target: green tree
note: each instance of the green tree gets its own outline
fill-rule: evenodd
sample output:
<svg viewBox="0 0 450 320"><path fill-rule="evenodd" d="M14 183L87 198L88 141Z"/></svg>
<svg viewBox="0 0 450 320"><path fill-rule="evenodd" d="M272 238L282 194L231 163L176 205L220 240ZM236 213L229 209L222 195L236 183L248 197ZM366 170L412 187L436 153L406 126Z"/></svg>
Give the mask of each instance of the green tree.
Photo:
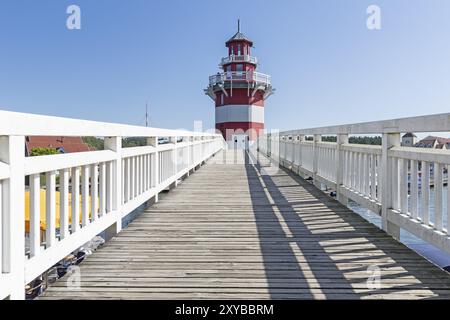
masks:
<svg viewBox="0 0 450 320"><path fill-rule="evenodd" d="M147 139L144 137L127 137L122 140L122 147L125 148L131 147L146 146L147 144Z"/></svg>
<svg viewBox="0 0 450 320"><path fill-rule="evenodd" d="M83 142L85 143L96 150L104 150L104 139L95 137L82 137Z"/></svg>
<svg viewBox="0 0 450 320"><path fill-rule="evenodd" d="M51 155L58 154L58 152L56 149L52 148L34 148L30 151L30 155L31 157L36 156Z"/></svg>

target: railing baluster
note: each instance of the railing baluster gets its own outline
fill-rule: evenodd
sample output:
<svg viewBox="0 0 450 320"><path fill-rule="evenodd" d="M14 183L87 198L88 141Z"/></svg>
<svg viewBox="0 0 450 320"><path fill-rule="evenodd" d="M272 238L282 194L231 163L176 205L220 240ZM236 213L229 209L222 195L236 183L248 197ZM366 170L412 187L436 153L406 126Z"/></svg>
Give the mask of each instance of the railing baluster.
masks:
<svg viewBox="0 0 450 320"><path fill-rule="evenodd" d="M126 158L125 166L126 164L125 171L125 179L124 183L125 189L125 197L123 202L125 203L129 201L131 197L131 184L132 186L131 180L132 176L131 175L131 158Z"/></svg>
<svg viewBox="0 0 450 320"><path fill-rule="evenodd" d="M447 222L446 224L447 234L450 234L450 165L447 165L447 207Z"/></svg>
<svg viewBox="0 0 450 320"><path fill-rule="evenodd" d="M143 158L143 187L145 193L148 189L148 155L144 155Z"/></svg>
<svg viewBox="0 0 450 320"><path fill-rule="evenodd" d="M64 169L60 171L60 239L65 239L70 235L69 230L69 169Z"/></svg>
<svg viewBox="0 0 450 320"><path fill-rule="evenodd" d="M80 196L79 192L80 180L80 168L78 167L74 167L76 168L72 168L72 179L71 194L72 198L71 215L71 232L74 233L78 231L79 230L80 222Z"/></svg>
<svg viewBox="0 0 450 320"><path fill-rule="evenodd" d="M56 175L55 171L51 171L46 173L46 248L50 248L55 244L56 240L56 179Z"/></svg>
<svg viewBox="0 0 450 320"><path fill-rule="evenodd" d="M136 196L140 195L142 191L141 189L142 173L141 168L142 170L141 162L142 164L142 160L141 156L137 156L136 159L136 165L137 163L136 172Z"/></svg>
<svg viewBox="0 0 450 320"><path fill-rule="evenodd" d="M400 178L399 161L401 161L397 158L391 158L391 164L392 170L391 175L392 179L391 183L392 197L392 208L396 210L400 211Z"/></svg>
<svg viewBox="0 0 450 320"><path fill-rule="evenodd" d="M364 187L365 185L364 191L364 195L368 197L370 197L370 155L368 154L364 154Z"/></svg>
<svg viewBox="0 0 450 320"><path fill-rule="evenodd" d="M141 156L141 176L142 174L141 181L141 193L144 193L146 190L146 178L147 180L146 171L146 155L142 155L144 156Z"/></svg>
<svg viewBox="0 0 450 320"><path fill-rule="evenodd" d="M102 217L105 213L106 215L106 163L102 162L99 166L99 199L100 203L99 206L99 216Z"/></svg>
<svg viewBox="0 0 450 320"><path fill-rule="evenodd" d="M134 172L133 170L134 176L134 188L133 199L136 198L139 194L139 163L138 156L134 156L136 157L133 157L134 161Z"/></svg>
<svg viewBox="0 0 450 320"><path fill-rule="evenodd" d="M406 214L408 213L408 160L405 159L401 159L400 162L400 212Z"/></svg>
<svg viewBox="0 0 450 320"><path fill-rule="evenodd" d="M93 221L97 220L98 218L98 166L99 165L95 164L91 166L91 217Z"/></svg>
<svg viewBox="0 0 450 320"><path fill-rule="evenodd" d="M83 166L82 181L82 227L83 227L87 226L90 222L89 209L89 166Z"/></svg>
<svg viewBox="0 0 450 320"><path fill-rule="evenodd" d="M434 163L434 219L434 224L435 228L439 231L443 231L442 212L442 203L443 185L442 164L438 163Z"/></svg>
<svg viewBox="0 0 450 320"><path fill-rule="evenodd" d="M372 154L371 156L370 154L370 197L373 199L377 199L376 186L376 155Z"/></svg>
<svg viewBox="0 0 450 320"><path fill-rule="evenodd" d="M346 187L351 188L351 171L352 173L351 166L351 152L347 151L346 152Z"/></svg>
<svg viewBox="0 0 450 320"><path fill-rule="evenodd" d="M382 166L382 157L381 155L377 155L375 158L376 164L376 188L377 198L379 203L382 203L382 199L383 193L382 191L383 187L381 180L382 182L382 174L381 170Z"/></svg>
<svg viewBox="0 0 450 320"><path fill-rule="evenodd" d="M33 257L39 254L41 241L40 240L41 204L40 203L40 174L35 174L30 176L30 224L29 228L30 238L30 256ZM0 193L0 199L1 197L1 191Z"/></svg>
<svg viewBox="0 0 450 320"><path fill-rule="evenodd" d="M418 165L417 161L413 160L412 159L410 163L411 164L411 168L410 189L410 194L411 212L411 216L414 220L418 218Z"/></svg>
<svg viewBox="0 0 450 320"><path fill-rule="evenodd" d="M358 192L361 194L364 194L364 157L363 153L358 153L359 157L359 168L358 172L359 176L358 188Z"/></svg>
<svg viewBox="0 0 450 320"><path fill-rule="evenodd" d="M114 184L113 169L114 165L113 162L107 162L106 167L106 213L108 213L114 210L113 207L113 196ZM122 169L120 172L121 176L121 179L123 182L124 176L123 177L124 172ZM121 158L120 161L123 164L124 161ZM122 191L122 198L123 196L123 189Z"/></svg>
<svg viewBox="0 0 450 320"><path fill-rule="evenodd" d="M358 189L358 165L359 163L358 158L358 154L357 152L353 152L353 171L352 169L353 175L353 188L357 193Z"/></svg>
<svg viewBox="0 0 450 320"><path fill-rule="evenodd" d="M424 224L426 225L430 225L429 205L430 183L430 163L428 162L422 161L422 168L421 173L422 171L421 186L421 197L422 209L421 207L422 215L422 219Z"/></svg>
<svg viewBox="0 0 450 320"><path fill-rule="evenodd" d="M136 158L134 157L130 157L130 195L129 201L130 201L135 198L136 194Z"/></svg>

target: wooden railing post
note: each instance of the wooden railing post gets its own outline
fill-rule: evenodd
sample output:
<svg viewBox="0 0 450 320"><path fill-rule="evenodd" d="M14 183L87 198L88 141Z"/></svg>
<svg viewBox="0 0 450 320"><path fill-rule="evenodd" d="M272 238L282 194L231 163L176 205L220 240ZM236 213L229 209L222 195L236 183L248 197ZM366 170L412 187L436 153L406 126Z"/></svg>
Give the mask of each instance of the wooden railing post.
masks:
<svg viewBox="0 0 450 320"><path fill-rule="evenodd" d="M382 138L381 173L381 188L382 220L382 226L383 230L393 237L399 240L400 238L400 227L394 224L388 220L388 212L393 206L393 198L392 194L394 189L397 186L393 186L391 177L395 173L389 160L388 153L389 149L400 146L401 141L400 138L400 133L383 133Z"/></svg>
<svg viewBox="0 0 450 320"><path fill-rule="evenodd" d="M190 162L191 156L191 143L192 145L191 137L189 136L185 136L187 137L183 137L183 142L187 142L187 150L186 157L185 162L186 160L187 168L188 168L186 176L189 177L190 175L190 170L189 168L191 164Z"/></svg>
<svg viewBox="0 0 450 320"><path fill-rule="evenodd" d="M348 198L343 195L340 190L343 185L343 179L345 172L345 164L344 153L342 149L342 145L348 143L349 139L348 134L338 134L337 137L336 161L336 196L338 201L345 205L349 204L348 203Z"/></svg>
<svg viewBox="0 0 450 320"><path fill-rule="evenodd" d="M175 176L178 172L177 173L178 166L177 164L178 160L178 156L177 141L177 137L171 137L169 142L173 144L172 155L173 172ZM177 187L178 185L178 181L176 178L175 181L172 183L170 187Z"/></svg>
<svg viewBox="0 0 450 320"><path fill-rule="evenodd" d="M293 144L292 153L293 151L292 158L292 170L298 174L298 173L299 153L297 153L297 151L299 152L299 144L300 139L298 135L294 135L292 138ZM296 170L297 171L294 171L295 166L297 167Z"/></svg>
<svg viewBox="0 0 450 320"><path fill-rule="evenodd" d="M318 149L317 144L322 141L322 136L318 134L315 134L313 140L313 181L314 185L320 189L321 185L321 183L316 179L318 171Z"/></svg>
<svg viewBox="0 0 450 320"><path fill-rule="evenodd" d="M299 153L298 170L298 174L302 177L304 177L302 172L300 169L303 165L303 156L302 152L303 147L302 143L306 141L306 138L304 134L300 134L298 137L300 146L299 147Z"/></svg>
<svg viewBox="0 0 450 320"><path fill-rule="evenodd" d="M151 173L152 179L151 186L152 188L156 188L159 184L159 153L157 149L154 154L154 158L153 169ZM158 137L148 137L147 140L147 145L152 146L158 149ZM157 203L159 200L159 195L157 192L154 197L154 203Z"/></svg>
<svg viewBox="0 0 450 320"><path fill-rule="evenodd" d="M112 189L112 210L116 212L116 222L112 225L106 230L106 239L108 240L118 234L122 229L122 204L123 200L122 197L123 193L122 168L122 137L105 137L104 149L113 151L116 155L115 159L112 165L112 177L108 180L113 184Z"/></svg>
<svg viewBox="0 0 450 320"><path fill-rule="evenodd" d="M3 219L2 224L4 241L2 242L3 264L2 269L4 273L9 273L11 278L10 299L17 300L25 300L25 256L24 252L25 248L25 207L24 203L25 195L25 180L24 171L25 149L25 140L24 136L2 136L0 139L0 160L9 165L10 171L10 178L3 181L3 199L2 203Z"/></svg>

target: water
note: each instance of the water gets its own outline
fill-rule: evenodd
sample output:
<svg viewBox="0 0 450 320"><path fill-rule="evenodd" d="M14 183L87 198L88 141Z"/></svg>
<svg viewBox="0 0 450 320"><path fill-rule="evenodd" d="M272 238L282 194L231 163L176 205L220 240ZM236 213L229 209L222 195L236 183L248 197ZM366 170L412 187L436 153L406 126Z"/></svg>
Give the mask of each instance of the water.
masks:
<svg viewBox="0 0 450 320"><path fill-rule="evenodd" d="M401 229L400 241L407 246L437 265L441 267L450 266L450 254L447 253L415 236L405 230ZM349 201L348 207L361 216L381 229L381 217L371 211L364 208L352 201ZM430 221L434 221L434 190L430 189ZM443 194L443 212L446 212L447 208L447 187L444 187ZM443 214L444 227L447 222L447 218L445 214ZM422 203L419 199L419 212L421 212ZM419 217L421 217L420 213Z"/></svg>

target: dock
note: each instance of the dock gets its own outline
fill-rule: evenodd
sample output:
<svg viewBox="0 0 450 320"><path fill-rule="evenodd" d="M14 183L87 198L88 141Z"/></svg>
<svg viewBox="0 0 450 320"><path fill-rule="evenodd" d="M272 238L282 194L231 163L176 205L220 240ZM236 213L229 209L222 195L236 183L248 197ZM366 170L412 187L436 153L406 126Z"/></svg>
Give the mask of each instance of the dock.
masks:
<svg viewBox="0 0 450 320"><path fill-rule="evenodd" d="M86 259L80 266L79 288L67 287L68 275L51 285L39 299L45 300L64 299L326 299L450 299L450 275L364 219L307 181L290 171L281 168L278 172L261 174L268 161L262 154L258 161L243 151L230 150L219 152L197 171L185 179L169 192L160 196L159 201L148 208L125 229Z"/></svg>

